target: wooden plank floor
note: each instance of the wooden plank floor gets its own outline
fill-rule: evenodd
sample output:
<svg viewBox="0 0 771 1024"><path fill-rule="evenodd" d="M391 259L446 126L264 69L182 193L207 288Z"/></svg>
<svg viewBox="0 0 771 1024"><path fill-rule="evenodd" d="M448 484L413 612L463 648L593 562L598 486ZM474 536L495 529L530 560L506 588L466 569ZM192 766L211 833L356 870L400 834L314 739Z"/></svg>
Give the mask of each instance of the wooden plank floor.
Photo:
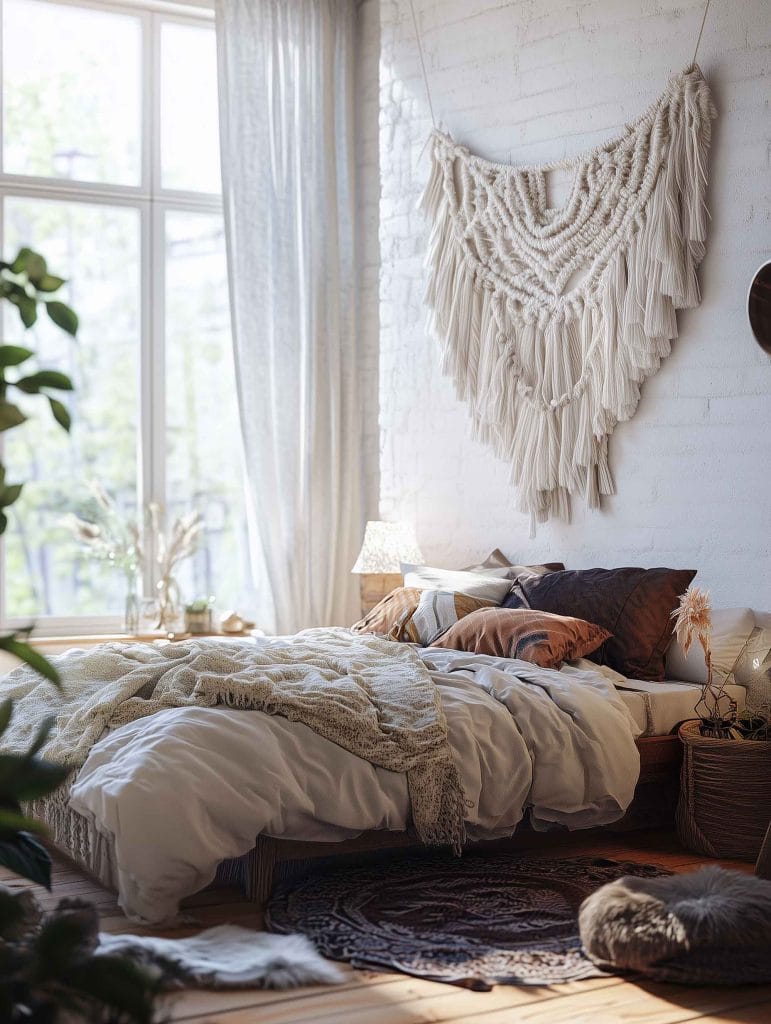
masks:
<svg viewBox="0 0 771 1024"><path fill-rule="evenodd" d="M395 974L354 971L345 966L346 983L333 987L312 987L286 992L239 991L227 992L188 991L171 996L163 1009L172 1021L196 1024L391 1024L564 1024L674 1024L696 1020L704 1024L769 1024L771 1020L771 986L724 988L693 988L656 984L636 984L614 978L601 978L557 986L525 988L498 986L490 993L477 993ZM551 850L545 847L537 852L542 856L600 855L615 859L655 863L680 873L708 862L684 850L670 833L650 832L622 836L582 837ZM126 922L112 895L63 858L56 857L53 893L34 887L44 907L52 907L64 896L87 898L98 905L104 931L144 931ZM203 927L228 922L260 928L260 911L230 890L209 890L187 901L185 906ZM17 888L30 885L0 868L0 881ZM196 931L194 927L155 933L181 936ZM750 865L724 862L725 866L751 871Z"/></svg>

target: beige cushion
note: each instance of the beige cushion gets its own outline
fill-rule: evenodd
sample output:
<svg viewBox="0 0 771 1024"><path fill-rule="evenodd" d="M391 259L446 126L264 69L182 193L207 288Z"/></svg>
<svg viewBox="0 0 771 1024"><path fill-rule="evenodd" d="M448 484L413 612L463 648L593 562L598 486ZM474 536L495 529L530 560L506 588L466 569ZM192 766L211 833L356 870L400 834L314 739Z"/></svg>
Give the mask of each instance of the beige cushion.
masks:
<svg viewBox="0 0 771 1024"><path fill-rule="evenodd" d="M728 681L738 660L755 629L755 617L753 611L747 608L732 609L712 609L712 655L714 680L718 683ZM675 637L666 653L666 676L670 679L689 681L703 684L707 682L707 671L702 646L695 641L686 655Z"/></svg>
<svg viewBox="0 0 771 1024"><path fill-rule="evenodd" d="M427 566L417 566L404 563L401 567L404 574L404 587L423 590L440 590L456 592L480 599L487 600L499 605L507 595L512 585L511 579L505 578L509 568L489 569L483 573L458 570L448 570Z"/></svg>
<svg viewBox="0 0 771 1024"><path fill-rule="evenodd" d="M756 625L734 666L732 681L746 688L746 705L749 710L757 711L767 716L771 713L771 625L764 626L760 617L756 616Z"/></svg>

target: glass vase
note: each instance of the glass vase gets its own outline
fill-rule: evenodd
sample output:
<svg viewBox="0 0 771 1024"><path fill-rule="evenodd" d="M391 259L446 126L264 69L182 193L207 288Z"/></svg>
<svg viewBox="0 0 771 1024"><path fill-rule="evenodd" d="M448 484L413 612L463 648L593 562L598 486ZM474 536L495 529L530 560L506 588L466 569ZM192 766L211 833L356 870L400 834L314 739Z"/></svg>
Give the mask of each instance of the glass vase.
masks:
<svg viewBox="0 0 771 1024"><path fill-rule="evenodd" d="M139 632L139 623L140 609L135 577L131 576L127 578L127 589L124 606L123 625L123 630L126 634L135 635Z"/></svg>

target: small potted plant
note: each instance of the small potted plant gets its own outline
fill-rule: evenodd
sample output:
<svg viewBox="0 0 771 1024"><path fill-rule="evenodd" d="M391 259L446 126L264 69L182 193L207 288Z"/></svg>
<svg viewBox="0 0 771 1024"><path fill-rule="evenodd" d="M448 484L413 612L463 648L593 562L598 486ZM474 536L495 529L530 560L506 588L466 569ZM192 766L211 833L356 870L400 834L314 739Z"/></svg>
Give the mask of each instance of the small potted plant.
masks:
<svg viewBox="0 0 771 1024"><path fill-rule="evenodd" d="M200 597L185 606L185 631L195 635L207 634L213 632L213 613L214 597Z"/></svg>
<svg viewBox="0 0 771 1024"><path fill-rule="evenodd" d="M728 676L715 681L711 647L712 624L709 593L692 586L682 597L673 614L677 639L686 653L697 640L704 652L707 678L694 709L698 718L680 726L679 736L684 748L680 796L676 817L679 836L688 849L710 856L755 861L771 818L771 741L768 716L756 710L738 713L736 702L724 691Z"/></svg>

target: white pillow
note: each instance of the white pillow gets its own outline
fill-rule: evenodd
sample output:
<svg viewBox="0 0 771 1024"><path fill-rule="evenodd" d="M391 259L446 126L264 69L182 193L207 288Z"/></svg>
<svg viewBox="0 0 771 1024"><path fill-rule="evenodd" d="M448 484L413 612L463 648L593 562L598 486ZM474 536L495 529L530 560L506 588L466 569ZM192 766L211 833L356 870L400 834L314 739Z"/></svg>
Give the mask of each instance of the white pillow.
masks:
<svg viewBox="0 0 771 1024"><path fill-rule="evenodd" d="M505 568L486 570L482 573L459 570L447 570L426 566L417 566L402 562L401 567L404 577L404 587L426 590L443 590L457 592L473 597L489 600L500 605L511 589L512 581L501 577L509 571Z"/></svg>
<svg viewBox="0 0 771 1024"><path fill-rule="evenodd" d="M742 651L734 667L732 681L746 688L746 705L748 709L757 711L767 715L771 712L771 624L763 625L763 619L769 616L756 616L756 625Z"/></svg>
<svg viewBox="0 0 771 1024"><path fill-rule="evenodd" d="M715 682L734 681L729 679L755 628L755 617L751 608L735 609L712 609L712 650L713 672ZM675 637L666 652L666 675L668 679L687 681L703 684L707 682L707 671L702 646L695 640L686 656ZM745 685L737 679L738 685Z"/></svg>

